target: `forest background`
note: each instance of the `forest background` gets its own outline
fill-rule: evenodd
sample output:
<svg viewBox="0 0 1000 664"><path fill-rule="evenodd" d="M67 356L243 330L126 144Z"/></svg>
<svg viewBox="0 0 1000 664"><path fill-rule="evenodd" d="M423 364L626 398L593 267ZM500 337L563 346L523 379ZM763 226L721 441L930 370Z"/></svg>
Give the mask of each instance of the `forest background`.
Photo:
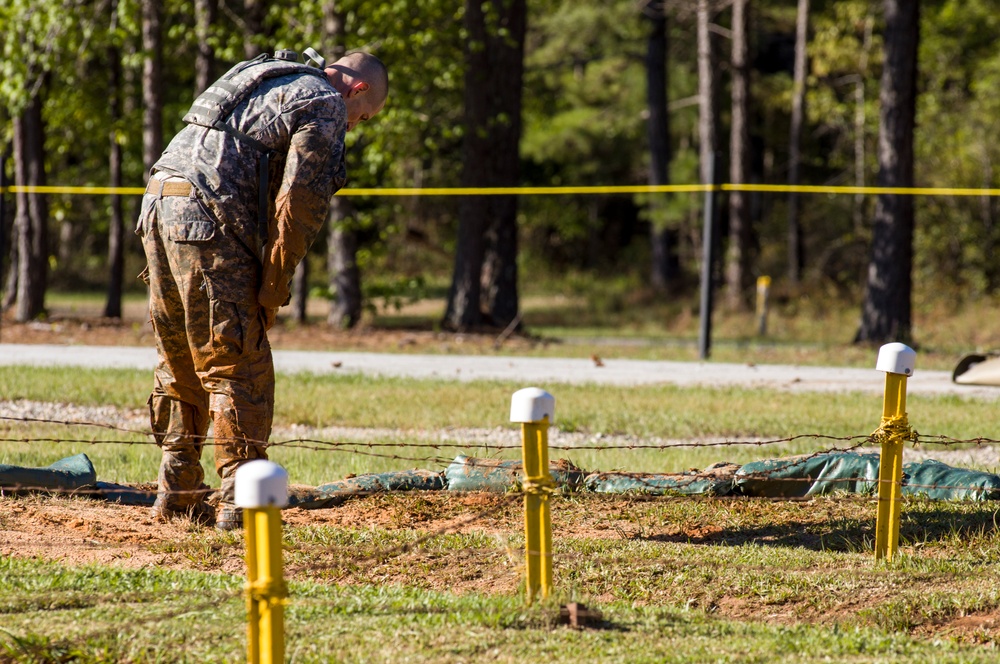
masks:
<svg viewBox="0 0 1000 664"><path fill-rule="evenodd" d="M775 302L793 307L804 299L858 310L859 328L841 331L845 342L911 341L914 294L960 306L987 307L1000 286L997 190L1000 51L995 47L1000 18L989 0L836 0L615 0L488 0L484 2L309 0L288 4L267 0L9 0L0 7L2 190L0 262L4 309L17 322L44 317L46 292L87 288L106 292L105 316L119 317L123 293L142 288L132 277L143 265L140 243L130 232L139 196L121 189L139 187L197 93L239 60L283 48L315 47L330 60L357 48L375 53L390 67L390 99L384 111L349 135L349 186L333 199L328 229L296 276L295 317L305 321L308 294L330 298L329 325L351 328L372 303L445 295L441 326L452 330L508 329L521 323L524 284L554 283L580 292L613 281L627 294L616 306L637 308L665 302L696 308L707 197L699 191L658 193L655 186L727 183L777 186L774 190L730 191L711 197L719 246L711 272L729 311L752 309L756 276L773 275ZM914 196L892 193L795 194L781 187L799 185L962 187L982 191ZM539 195L418 195L432 188L597 187L583 192ZM599 188L637 185L626 193ZM403 196L379 192L404 187Z"/></svg>

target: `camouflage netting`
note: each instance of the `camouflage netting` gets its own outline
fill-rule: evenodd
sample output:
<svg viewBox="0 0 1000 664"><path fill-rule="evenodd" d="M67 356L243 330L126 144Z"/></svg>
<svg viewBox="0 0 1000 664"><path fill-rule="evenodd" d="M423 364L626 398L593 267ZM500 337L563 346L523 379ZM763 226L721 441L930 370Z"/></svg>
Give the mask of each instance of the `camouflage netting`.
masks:
<svg viewBox="0 0 1000 664"><path fill-rule="evenodd" d="M703 470L661 474L614 472L587 473L564 459L551 461L549 468L555 486L562 491L587 491L610 494L685 495L793 498L837 493L872 495L877 491L879 457L877 453L829 452L750 462L741 466L731 463L717 463ZM474 459L460 454L444 471L412 470L354 476L315 487L291 486L288 507L315 509L333 507L353 496L382 492L415 491L478 491L503 492L519 490L523 473L521 460ZM80 454L39 469L0 464L0 489L18 491L84 492L123 504L150 505L155 497L154 485L123 485L96 481L96 473L87 455ZM902 493L938 500L1000 500L1000 476L991 473L952 467L937 460L904 463Z"/></svg>

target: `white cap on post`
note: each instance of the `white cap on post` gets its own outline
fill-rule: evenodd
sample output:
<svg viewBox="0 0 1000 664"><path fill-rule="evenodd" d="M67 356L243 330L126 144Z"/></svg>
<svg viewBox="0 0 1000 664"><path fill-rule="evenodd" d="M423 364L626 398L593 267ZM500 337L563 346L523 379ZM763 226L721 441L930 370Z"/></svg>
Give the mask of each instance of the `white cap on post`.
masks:
<svg viewBox="0 0 1000 664"><path fill-rule="evenodd" d="M285 507L288 503L288 474L286 470L274 462L262 459L258 459L246 463L238 467L235 474L235 504L241 508Z"/></svg>
<svg viewBox="0 0 1000 664"><path fill-rule="evenodd" d="M896 374L911 376L915 366L916 352L912 349L904 344L896 342L883 345L880 349L875 370Z"/></svg>
<svg viewBox="0 0 1000 664"><path fill-rule="evenodd" d="M519 390L513 394L511 402L510 422L527 423L539 422L548 417L550 423L554 422L554 415L555 399L551 394L537 387L530 387Z"/></svg>

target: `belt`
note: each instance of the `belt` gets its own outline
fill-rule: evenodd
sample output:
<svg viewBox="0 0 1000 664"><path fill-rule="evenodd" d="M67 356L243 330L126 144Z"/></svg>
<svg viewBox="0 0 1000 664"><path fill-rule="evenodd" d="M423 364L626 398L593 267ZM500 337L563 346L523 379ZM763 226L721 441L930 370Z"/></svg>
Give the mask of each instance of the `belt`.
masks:
<svg viewBox="0 0 1000 664"><path fill-rule="evenodd" d="M146 193L162 197L177 196L190 196L192 189L191 183L184 181L162 181L151 177L146 188Z"/></svg>

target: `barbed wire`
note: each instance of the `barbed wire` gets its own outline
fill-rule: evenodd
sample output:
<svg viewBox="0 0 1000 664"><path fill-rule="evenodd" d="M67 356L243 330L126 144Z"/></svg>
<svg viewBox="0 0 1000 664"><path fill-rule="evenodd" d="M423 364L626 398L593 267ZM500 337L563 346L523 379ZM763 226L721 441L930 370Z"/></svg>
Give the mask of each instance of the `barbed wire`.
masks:
<svg viewBox="0 0 1000 664"><path fill-rule="evenodd" d="M219 437L207 434L185 434L189 440L209 445L218 445L236 442L265 447L287 447L320 451L342 447L360 446L372 448L397 447L440 449L478 447L487 447L494 450L521 450L520 443L487 442L409 441L405 442L383 441L333 441L315 438L298 437L275 441L238 437ZM841 441L850 443L860 440L877 444L879 431L842 436L819 433L807 433L767 439L692 441L688 440L671 440L653 443L637 443L633 442L565 445L550 442L549 449L560 451L591 450L628 450L744 446L769 446L809 439ZM19 423L52 424L66 426L95 427L140 436L146 440L126 440L43 437L0 437L0 442L40 442L94 444L157 445L156 436L164 434L147 429L137 429L103 422L8 416L0 415L0 421ZM1000 439L978 436L967 440L940 434L924 434L912 431L912 445L991 445L1000 443Z"/></svg>
<svg viewBox="0 0 1000 664"><path fill-rule="evenodd" d="M777 460L774 468L721 476L717 472L647 473L615 470L589 472L605 480L628 479L634 486L617 489L613 493L676 493L692 495L686 491L698 483L715 483L698 493L739 493L741 486L762 481L792 485L796 483L858 485L869 488L878 486L879 480L868 475L853 477L793 477L781 476L826 454L851 452L881 442L886 434L881 426L874 433L845 436L811 433L768 439L734 440L672 440L652 442L632 441L548 446L552 452L660 450L741 446L765 447L810 440L834 441L844 445L815 450L811 453ZM414 450L483 449L491 455L520 449L520 444L471 442L426 441L337 441L301 437L271 442L240 438L220 438L206 435L188 436L206 446L228 444L257 445L266 449L281 448L346 453L399 461L433 463L453 468L456 464L475 466L479 470L502 468L515 473L509 466L512 460L503 460L493 457L464 459L437 455L402 454L388 450L401 448ZM48 424L69 427L92 427L142 436L143 441L49 436L0 437L0 442L105 445L156 445L156 434L149 430L125 427L104 422L28 417L0 416L0 421L25 424ZM0 491L17 492L42 491L57 494L99 497L120 502L128 496L150 498L158 493L155 488L103 483L71 488L64 488L23 483L6 483ZM923 435L912 432L907 438L913 445L968 446L982 447L1000 442L983 436L966 440L944 435ZM903 485L911 489L986 492L992 488L980 485L910 483L904 478ZM322 498L359 497L388 491L387 486L368 491L361 487L346 487L343 491L329 490L322 493ZM206 497L217 490L204 486L194 490L158 492L167 495ZM574 466L570 470L580 476L571 489L582 488L585 471Z"/></svg>

